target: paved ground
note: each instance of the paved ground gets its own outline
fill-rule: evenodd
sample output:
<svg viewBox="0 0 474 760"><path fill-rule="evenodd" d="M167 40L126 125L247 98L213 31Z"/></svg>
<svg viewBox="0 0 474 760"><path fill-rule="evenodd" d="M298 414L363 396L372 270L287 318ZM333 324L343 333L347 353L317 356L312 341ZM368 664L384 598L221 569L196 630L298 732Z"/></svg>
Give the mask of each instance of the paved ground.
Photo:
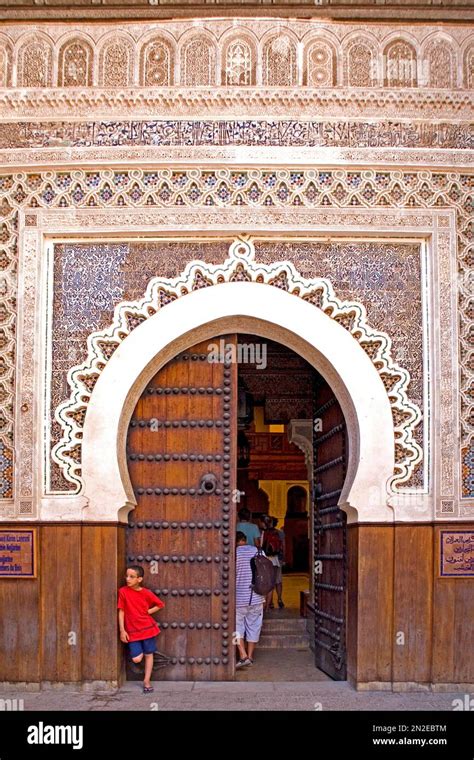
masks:
<svg viewBox="0 0 474 760"><path fill-rule="evenodd" d="M78 691L65 687L56 687L40 692L0 691L0 711L6 699L23 700L24 711L132 711L136 710L165 711L221 710L232 711L244 710L277 711L364 711L368 710L383 711L425 710L434 711L452 711L454 699L463 698L463 693L427 693L357 692L345 682L335 682L314 667L314 654L310 651L257 649L255 665L237 672L236 682L154 682L155 692L151 695L143 695L140 681L128 682L118 691ZM268 613L269 617L293 617L299 614L299 592L307 586L307 575L293 574L284 578L284 595L286 609Z"/></svg>
<svg viewBox="0 0 474 760"><path fill-rule="evenodd" d="M239 710L288 711L342 710L357 711L363 710L392 711L415 710L452 711L452 700L461 698L462 694L367 692L356 692L347 683L326 680L285 682L259 681L221 682L154 682L155 692L151 695L142 695L140 682L128 682L118 692L75 692L66 688L46 690L38 693L0 692L0 699L23 699L23 710L28 711L40 710L107 711L155 710L164 711L222 710L231 711Z"/></svg>

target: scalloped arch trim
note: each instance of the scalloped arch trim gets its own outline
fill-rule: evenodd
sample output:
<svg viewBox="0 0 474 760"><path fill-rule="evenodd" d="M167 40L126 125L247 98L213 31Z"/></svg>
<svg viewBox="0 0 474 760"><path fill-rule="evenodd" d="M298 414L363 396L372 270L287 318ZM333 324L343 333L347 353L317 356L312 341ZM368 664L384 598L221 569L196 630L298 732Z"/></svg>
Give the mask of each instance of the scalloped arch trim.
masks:
<svg viewBox="0 0 474 760"><path fill-rule="evenodd" d="M394 474L389 487L393 490L407 481L423 455L422 449L414 439L414 430L421 419L421 410L408 399L407 389L410 381L409 372L394 362L391 351L391 339L385 332L373 329L367 324L365 307L357 301L342 301L336 297L331 282L325 278L307 279L302 277L291 262L285 261L267 265L257 264L252 238L240 237L230 245L229 256L223 264L212 265L196 260L189 263L178 277L171 279L156 277L149 281L143 300L119 303L115 308L113 321L109 328L89 335L87 342L87 360L69 370L68 379L71 390L70 398L57 407L55 415L63 430L62 438L52 451L52 457L61 468L67 480L75 484L78 493L83 490L82 467L82 437L87 408L97 380L114 352L133 330L169 303L197 289L216 286L226 282L255 282L279 288L310 303L336 321L354 337L370 358L385 387L391 407L393 420L395 448Z"/></svg>

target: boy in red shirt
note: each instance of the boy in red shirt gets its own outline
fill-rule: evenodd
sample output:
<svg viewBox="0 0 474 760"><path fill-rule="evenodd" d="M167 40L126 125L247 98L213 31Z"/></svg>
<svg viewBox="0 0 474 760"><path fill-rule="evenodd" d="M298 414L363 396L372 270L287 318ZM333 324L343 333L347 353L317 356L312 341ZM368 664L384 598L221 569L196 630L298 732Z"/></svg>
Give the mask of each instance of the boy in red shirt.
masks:
<svg viewBox="0 0 474 760"><path fill-rule="evenodd" d="M164 603L147 588L141 586L145 572L141 566L127 566L126 575L126 586L119 588L118 605L118 618L121 642L128 643L130 655L134 663L140 663L145 655L145 670L143 692L147 693L154 692L150 682L153 664L153 655L156 650L156 636L161 632L156 622L151 616L159 610L164 607Z"/></svg>

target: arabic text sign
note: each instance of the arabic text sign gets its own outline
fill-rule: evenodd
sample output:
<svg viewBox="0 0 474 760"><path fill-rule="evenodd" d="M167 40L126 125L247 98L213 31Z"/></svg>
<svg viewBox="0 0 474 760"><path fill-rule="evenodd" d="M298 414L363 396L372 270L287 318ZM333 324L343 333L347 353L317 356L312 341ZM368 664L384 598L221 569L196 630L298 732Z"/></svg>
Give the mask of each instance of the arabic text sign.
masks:
<svg viewBox="0 0 474 760"><path fill-rule="evenodd" d="M27 578L35 578L37 573L36 564L36 541L37 537L35 528L18 530L4 529L0 530L0 577Z"/></svg>
<svg viewBox="0 0 474 760"><path fill-rule="evenodd" d="M474 577L474 531L460 530L462 531L448 531L442 530L440 533L440 577Z"/></svg>

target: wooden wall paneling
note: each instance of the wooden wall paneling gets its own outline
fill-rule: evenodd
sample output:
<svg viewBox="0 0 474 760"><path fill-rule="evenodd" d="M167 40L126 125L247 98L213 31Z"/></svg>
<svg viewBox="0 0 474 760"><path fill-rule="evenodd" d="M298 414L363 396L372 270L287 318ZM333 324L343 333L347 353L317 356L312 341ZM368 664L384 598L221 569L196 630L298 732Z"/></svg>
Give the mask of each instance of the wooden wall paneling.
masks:
<svg viewBox="0 0 474 760"><path fill-rule="evenodd" d="M433 559L433 529L431 525L396 525L395 529L394 596L393 678L393 682L406 682L429 683L431 678L433 581L432 575ZM398 643L397 638L401 641L401 633L404 638L404 644Z"/></svg>
<svg viewBox="0 0 474 760"><path fill-rule="evenodd" d="M124 584L124 579L126 571L127 558L126 535L126 526L123 524L118 527L117 559L116 576L116 591ZM118 679L120 686L126 679L126 670L125 666L126 662L124 654L124 646L120 640L116 609L114 609L116 632L116 650ZM116 607L117 595L115 593L114 602L114 607ZM112 640L111 646L114 646Z"/></svg>
<svg viewBox="0 0 474 760"><path fill-rule="evenodd" d="M18 635L18 678L19 682L37 683L41 681L40 662L40 638L41 634L40 627L39 604L39 583L38 579L14 581L17 587L17 597L19 618Z"/></svg>
<svg viewBox="0 0 474 760"><path fill-rule="evenodd" d="M29 580L25 579L3 578L0 582L0 681L15 682L40 682L39 620L39 582L36 578ZM5 526L14 529L16 526Z"/></svg>
<svg viewBox="0 0 474 760"><path fill-rule="evenodd" d="M474 530L473 525L457 524L434 526L433 537L434 561L433 565L434 581L433 608L433 650L432 683L474 683L474 625L474 578L439 578L440 546L440 531L450 529L454 531L461 529Z"/></svg>
<svg viewBox="0 0 474 760"><path fill-rule="evenodd" d="M454 671L450 682L461 684L465 683L474 684L474 578L455 580L455 605L453 627Z"/></svg>
<svg viewBox="0 0 474 760"><path fill-rule="evenodd" d="M393 609L393 579L394 535L393 526L379 526L360 524L359 532L358 634L357 659L358 682L372 682L392 682Z"/></svg>
<svg viewBox="0 0 474 760"><path fill-rule="evenodd" d="M120 675L121 665L121 649L118 645L117 638L117 588L116 583L118 560L118 551L122 544L118 539L122 529L115 525L105 525L100 531L100 574L101 580L99 639L99 645L101 654L98 680L105 681L117 681ZM87 651L87 642L85 641L85 648ZM84 530L91 530L87 526Z"/></svg>
<svg viewBox="0 0 474 760"><path fill-rule="evenodd" d="M347 648L347 679L354 687L358 679L358 661L357 657L359 641L358 610L359 559L359 529L358 525L349 525L347 528L347 584L348 588L347 595L347 608L346 612L347 628L346 636Z"/></svg>
<svg viewBox="0 0 474 760"><path fill-rule="evenodd" d="M83 525L82 532L82 617L83 651L82 669L84 681L115 681L119 679L121 670L121 661L117 639L118 634L116 605L117 599L117 588L116 584L118 564L119 530L118 525Z"/></svg>
<svg viewBox="0 0 474 760"><path fill-rule="evenodd" d="M90 527L83 526L81 547L82 565L81 569L82 585L82 619L83 661L82 665L83 675L83 680L88 681L100 680L99 676L101 668L100 633L99 627L100 621L100 608L101 586L102 582L100 556L101 549L100 528L94 526Z"/></svg>
<svg viewBox="0 0 474 760"><path fill-rule="evenodd" d="M18 662L19 654L17 645L19 620L18 613L18 600L17 587L18 581L11 579L1 579L0 584L0 649L1 655L0 666L1 680L14 682L19 680L19 666Z"/></svg>
<svg viewBox="0 0 474 760"><path fill-rule="evenodd" d="M432 678L433 682L446 683L451 683L455 667L454 661L455 655L453 628L455 617L456 585L456 580L449 578L439 578L440 564L440 530L435 526L433 540L434 559L433 568L434 585L433 602L433 647ZM447 529L452 526L444 524L442 528Z"/></svg>
<svg viewBox="0 0 474 760"><path fill-rule="evenodd" d="M14 682L19 680L19 658L18 641L19 635L18 631L20 619L18 612L18 597L17 588L19 581L9 578L0 580L0 639L1 655L0 666L1 680Z"/></svg>
<svg viewBox="0 0 474 760"><path fill-rule="evenodd" d="M57 664L57 639L58 635L57 616L58 596L53 591L56 587L57 581L58 551L58 534L53 526L42 526L40 530L40 608L41 630L41 680L50 681L58 681Z"/></svg>
<svg viewBox="0 0 474 760"><path fill-rule="evenodd" d="M41 681L77 682L81 680L81 648L82 644L81 621L81 578L80 565L81 525L42 525L40 532L40 564L41 646ZM74 644L72 636L74 633L76 637Z"/></svg>
<svg viewBox="0 0 474 760"><path fill-rule="evenodd" d="M81 625L81 573L80 569L81 559L80 553L81 533L81 525L70 525L62 527L57 526L47 529L55 532L57 541L56 566L50 570L54 574L50 579L50 583L45 590L48 598L53 593L57 592L57 605L56 614L57 636L56 644L57 658L57 680L65 682L76 682L81 680L81 648L82 644ZM72 641L75 634L75 645Z"/></svg>

